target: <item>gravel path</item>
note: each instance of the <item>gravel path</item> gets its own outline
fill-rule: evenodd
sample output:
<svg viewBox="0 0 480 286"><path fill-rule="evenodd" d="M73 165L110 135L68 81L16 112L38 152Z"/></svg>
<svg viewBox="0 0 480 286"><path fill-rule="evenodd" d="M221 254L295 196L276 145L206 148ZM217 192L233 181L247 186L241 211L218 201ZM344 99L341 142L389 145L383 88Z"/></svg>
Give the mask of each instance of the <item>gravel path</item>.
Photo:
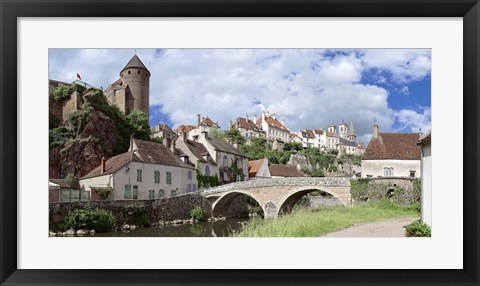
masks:
<svg viewBox="0 0 480 286"><path fill-rule="evenodd" d="M405 237L405 226L419 219L420 218L403 218L391 219L383 221L370 223L366 223L355 225L345 229L335 232L330 233L322 237Z"/></svg>

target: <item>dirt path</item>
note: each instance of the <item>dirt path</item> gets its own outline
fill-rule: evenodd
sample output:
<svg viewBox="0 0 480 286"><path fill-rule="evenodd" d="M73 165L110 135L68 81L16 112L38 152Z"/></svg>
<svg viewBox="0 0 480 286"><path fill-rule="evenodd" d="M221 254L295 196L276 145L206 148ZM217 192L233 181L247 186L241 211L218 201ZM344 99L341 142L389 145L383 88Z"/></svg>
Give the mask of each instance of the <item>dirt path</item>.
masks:
<svg viewBox="0 0 480 286"><path fill-rule="evenodd" d="M420 218L398 218L396 219L391 219L379 222L358 224L342 230L325 235L324 237L405 237L405 226L419 219Z"/></svg>

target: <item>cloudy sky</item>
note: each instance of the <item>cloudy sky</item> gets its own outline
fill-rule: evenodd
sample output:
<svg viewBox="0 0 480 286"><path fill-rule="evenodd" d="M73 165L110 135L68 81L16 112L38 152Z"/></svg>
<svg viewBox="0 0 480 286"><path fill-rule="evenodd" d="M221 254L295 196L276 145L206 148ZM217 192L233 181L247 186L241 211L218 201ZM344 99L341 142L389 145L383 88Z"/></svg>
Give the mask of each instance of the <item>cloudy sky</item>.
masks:
<svg viewBox="0 0 480 286"><path fill-rule="evenodd" d="M136 53L151 72L150 85L150 126L162 121L174 128L181 124L195 124L198 113L218 121L223 130L228 127L228 122L239 116L258 116L264 110L274 113L292 131L316 128L326 128L332 123L338 125L343 120L347 123L353 121L359 140L368 144L375 119L383 132L417 132L420 127L425 134L431 127L431 49L364 49L360 50L306 49L137 49ZM88 84L105 89L119 77L119 72L135 53L135 49L49 49L49 78L69 82L75 81L77 72Z"/></svg>

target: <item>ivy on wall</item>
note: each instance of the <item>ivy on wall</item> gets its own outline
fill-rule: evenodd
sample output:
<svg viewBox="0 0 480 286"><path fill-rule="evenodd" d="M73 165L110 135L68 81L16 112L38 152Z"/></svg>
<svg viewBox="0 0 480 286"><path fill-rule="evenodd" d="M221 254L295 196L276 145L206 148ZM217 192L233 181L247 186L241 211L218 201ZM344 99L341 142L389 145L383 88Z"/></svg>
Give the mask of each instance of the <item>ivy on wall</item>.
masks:
<svg viewBox="0 0 480 286"><path fill-rule="evenodd" d="M210 176L204 175L202 175L200 169L198 165L196 169L196 171L197 181L200 188L202 188L208 185L211 187L215 187L215 186L219 185L219 181L217 176L215 175Z"/></svg>

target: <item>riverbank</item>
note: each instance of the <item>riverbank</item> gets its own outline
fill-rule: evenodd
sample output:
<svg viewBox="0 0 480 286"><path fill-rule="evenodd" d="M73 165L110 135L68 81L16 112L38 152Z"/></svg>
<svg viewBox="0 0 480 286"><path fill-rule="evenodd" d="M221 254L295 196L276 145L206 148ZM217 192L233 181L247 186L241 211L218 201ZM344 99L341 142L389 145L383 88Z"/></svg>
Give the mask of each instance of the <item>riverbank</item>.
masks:
<svg viewBox="0 0 480 286"><path fill-rule="evenodd" d="M241 232L234 234L238 237L316 237L347 228L356 224L361 223L373 222L396 218L419 217L414 207L397 205L388 201L365 202L353 207L336 207L314 210L303 208L274 220L267 220L255 219L250 222L243 228Z"/></svg>

